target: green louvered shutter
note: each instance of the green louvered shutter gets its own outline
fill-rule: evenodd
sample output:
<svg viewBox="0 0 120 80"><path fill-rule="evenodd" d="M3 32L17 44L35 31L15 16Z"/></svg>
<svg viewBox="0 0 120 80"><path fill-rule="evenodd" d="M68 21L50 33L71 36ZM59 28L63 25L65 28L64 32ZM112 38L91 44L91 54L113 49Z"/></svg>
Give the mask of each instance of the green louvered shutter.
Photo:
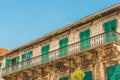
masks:
<svg viewBox="0 0 120 80"><path fill-rule="evenodd" d="M29 50L27 51L26 52L26 60L33 58L32 57L32 52L33 51ZM31 61L29 61L25 64L23 65L27 65L29 68L30 64Z"/></svg>
<svg viewBox="0 0 120 80"><path fill-rule="evenodd" d="M81 40L80 45L80 49L82 50L90 47L90 38L89 40L90 36L90 30L89 29L82 32L80 32L80 42Z"/></svg>
<svg viewBox="0 0 120 80"><path fill-rule="evenodd" d="M26 54L22 54L22 60L20 61L25 61L26 59ZM22 62L21 65L21 67L24 67L24 62Z"/></svg>
<svg viewBox="0 0 120 80"><path fill-rule="evenodd" d="M16 57L16 63L19 63L20 61L20 56Z"/></svg>
<svg viewBox="0 0 120 80"><path fill-rule="evenodd" d="M59 80L69 80L68 77L61 77L63 78L59 78Z"/></svg>
<svg viewBox="0 0 120 80"><path fill-rule="evenodd" d="M28 59L32 58L32 52L33 51L29 50L27 51L26 52L26 59Z"/></svg>
<svg viewBox="0 0 120 80"><path fill-rule="evenodd" d="M22 57L22 61L26 60L26 54L23 54Z"/></svg>
<svg viewBox="0 0 120 80"><path fill-rule="evenodd" d="M117 23L115 18L114 20L112 20L108 22L104 23L104 31L106 32L105 35L105 39L104 37L105 42L108 42L112 40L117 41L117 37L116 33L112 32L108 32L111 31L115 31L116 32Z"/></svg>
<svg viewBox="0 0 120 80"><path fill-rule="evenodd" d="M106 70L107 74L107 80L120 80L120 64L113 66L106 67L108 68Z"/></svg>
<svg viewBox="0 0 120 80"><path fill-rule="evenodd" d="M117 29L116 30L117 26L117 22L115 18L114 20L111 20L110 27L111 25L111 30L115 31L115 32L114 32L111 34L112 36L112 40L117 41L117 34L115 33L116 32Z"/></svg>
<svg viewBox="0 0 120 80"><path fill-rule="evenodd" d="M84 41L84 32L81 32L80 35L80 42L81 40L80 44L80 48L81 50L84 49L85 46Z"/></svg>
<svg viewBox="0 0 120 80"><path fill-rule="evenodd" d="M110 33L107 31L110 31L110 27L109 22L105 22L107 23L104 23L104 27L105 35L105 42L108 42L110 39Z"/></svg>
<svg viewBox="0 0 120 80"><path fill-rule="evenodd" d="M92 80L92 71L87 71L89 72L85 72L85 76L84 80Z"/></svg>
<svg viewBox="0 0 120 80"><path fill-rule="evenodd" d="M89 40L90 36L90 30L86 30L85 33L85 39L88 39L86 40L85 41L85 48L89 48L90 46L90 38Z"/></svg>
<svg viewBox="0 0 120 80"><path fill-rule="evenodd" d="M45 62L49 60L49 45L45 45L47 46L43 46L41 50L42 52L42 62Z"/></svg>
<svg viewBox="0 0 120 80"><path fill-rule="evenodd" d="M61 48L59 52L59 56L61 57L62 56L67 55L67 50L68 42L68 38L65 38L59 41L59 47Z"/></svg>
<svg viewBox="0 0 120 80"><path fill-rule="evenodd" d="M4 65L8 68L5 69L6 73L10 71L9 65L10 67L11 63L11 59L7 58L6 59L6 65Z"/></svg>
<svg viewBox="0 0 120 80"><path fill-rule="evenodd" d="M7 58L6 59L6 67L10 66L11 62L11 59Z"/></svg>

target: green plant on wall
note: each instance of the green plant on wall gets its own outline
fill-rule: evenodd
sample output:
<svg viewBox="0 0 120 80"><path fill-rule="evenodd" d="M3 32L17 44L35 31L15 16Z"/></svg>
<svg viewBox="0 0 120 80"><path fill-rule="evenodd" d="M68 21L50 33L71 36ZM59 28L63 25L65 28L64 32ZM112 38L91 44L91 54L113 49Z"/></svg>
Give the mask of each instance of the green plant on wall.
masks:
<svg viewBox="0 0 120 80"><path fill-rule="evenodd" d="M72 80L84 80L85 74L82 70L79 69L75 70L72 74Z"/></svg>

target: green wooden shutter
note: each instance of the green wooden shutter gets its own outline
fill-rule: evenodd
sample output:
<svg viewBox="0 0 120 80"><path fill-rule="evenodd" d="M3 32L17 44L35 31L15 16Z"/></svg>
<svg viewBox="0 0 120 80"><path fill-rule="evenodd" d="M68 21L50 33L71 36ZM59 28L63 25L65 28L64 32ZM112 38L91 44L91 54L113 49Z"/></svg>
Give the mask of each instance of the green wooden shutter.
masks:
<svg viewBox="0 0 120 80"><path fill-rule="evenodd" d="M80 49L82 50L90 47L90 38L89 40L90 36L90 30L89 29L82 32L80 32L80 42L81 40L80 45Z"/></svg>
<svg viewBox="0 0 120 80"><path fill-rule="evenodd" d="M80 44L80 48L81 50L84 49L85 44L84 43L84 32L81 32L80 35L80 42L81 40Z"/></svg>
<svg viewBox="0 0 120 80"><path fill-rule="evenodd" d="M111 31L112 30L116 31L117 23L116 19L112 20L110 22Z"/></svg>
<svg viewBox="0 0 120 80"><path fill-rule="evenodd" d="M113 41L117 41L118 39L117 38L117 34L115 33L116 32L116 29L117 31L116 27L117 29L117 23L116 19L112 20L111 19L110 27L111 25L111 30L114 31L115 31L115 32L112 32L111 34L111 38Z"/></svg>
<svg viewBox="0 0 120 80"><path fill-rule="evenodd" d="M107 73L107 80L120 80L120 64L116 65L107 67L106 71Z"/></svg>
<svg viewBox="0 0 120 80"><path fill-rule="evenodd" d="M26 60L26 54L23 54L22 57L22 61Z"/></svg>
<svg viewBox="0 0 120 80"><path fill-rule="evenodd" d="M112 40L117 41L117 36L115 32L116 32L117 23L116 19L109 21L105 23L104 24L105 37L104 40L106 42L108 42ZM116 31L114 32L107 32L109 31Z"/></svg>
<svg viewBox="0 0 120 80"><path fill-rule="evenodd" d="M59 51L59 55L60 57L66 55L67 55L67 47L65 46L68 46L68 38L65 38L59 41L59 46L61 49Z"/></svg>
<svg viewBox="0 0 120 80"><path fill-rule="evenodd" d="M86 40L85 41L85 48L89 48L90 46L90 38L89 40L90 36L90 30L89 29L85 31L85 39L88 39Z"/></svg>
<svg viewBox="0 0 120 80"><path fill-rule="evenodd" d="M49 45L44 45L46 46L43 46L41 50L42 52L42 62L45 62L49 60Z"/></svg>
<svg viewBox="0 0 120 80"><path fill-rule="evenodd" d="M32 52L33 51L29 50L27 51L26 52L26 60L33 58L32 57ZM30 65L30 61L27 61L26 64L22 63L24 64L22 65L27 65L28 68Z"/></svg>
<svg viewBox="0 0 120 80"><path fill-rule="evenodd" d="M107 23L104 23L104 27L105 35L105 42L108 42L110 39L110 33L107 31L110 31L110 26L109 22L105 22Z"/></svg>
<svg viewBox="0 0 120 80"><path fill-rule="evenodd" d="M11 59L7 58L6 59L6 67L10 66L11 62Z"/></svg>
<svg viewBox="0 0 120 80"><path fill-rule="evenodd" d="M29 50L27 51L26 52L26 59L28 59L32 58L32 52L33 51Z"/></svg>
<svg viewBox="0 0 120 80"><path fill-rule="evenodd" d="M88 71L90 72L85 72L85 76L84 80L92 80L92 71Z"/></svg>
<svg viewBox="0 0 120 80"><path fill-rule="evenodd" d="M6 59L6 65L4 65L8 68L5 69L6 73L10 71L10 67L9 67L11 64L11 59L7 58Z"/></svg>
<svg viewBox="0 0 120 80"><path fill-rule="evenodd" d="M22 54L22 60L20 61L25 61L26 59L26 54ZM21 67L24 67L24 62L22 62L21 65Z"/></svg>
<svg viewBox="0 0 120 80"><path fill-rule="evenodd" d="M68 77L61 77L63 78L59 78L59 80L69 80Z"/></svg>
<svg viewBox="0 0 120 80"><path fill-rule="evenodd" d="M20 59L20 56L16 57L16 63L19 63Z"/></svg>

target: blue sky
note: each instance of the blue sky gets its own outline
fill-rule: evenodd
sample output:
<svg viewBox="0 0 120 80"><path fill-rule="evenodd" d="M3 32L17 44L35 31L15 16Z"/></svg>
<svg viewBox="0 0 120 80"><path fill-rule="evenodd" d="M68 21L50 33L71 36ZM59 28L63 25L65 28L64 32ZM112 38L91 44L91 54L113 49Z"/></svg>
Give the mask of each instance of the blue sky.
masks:
<svg viewBox="0 0 120 80"><path fill-rule="evenodd" d="M104 9L120 2L120 0L0 0L0 47L10 49L14 49L12 48L18 47L28 42L44 35L62 27L63 27L68 24L73 23L73 22L82 18L89 15Z"/></svg>

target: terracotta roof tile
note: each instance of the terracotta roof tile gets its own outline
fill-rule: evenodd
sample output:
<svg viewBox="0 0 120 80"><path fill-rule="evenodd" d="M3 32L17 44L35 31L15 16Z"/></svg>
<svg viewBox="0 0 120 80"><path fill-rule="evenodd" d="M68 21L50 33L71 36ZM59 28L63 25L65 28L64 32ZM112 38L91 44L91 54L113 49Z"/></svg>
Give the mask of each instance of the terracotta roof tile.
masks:
<svg viewBox="0 0 120 80"><path fill-rule="evenodd" d="M5 53L9 51L8 49L0 48L0 54Z"/></svg>

